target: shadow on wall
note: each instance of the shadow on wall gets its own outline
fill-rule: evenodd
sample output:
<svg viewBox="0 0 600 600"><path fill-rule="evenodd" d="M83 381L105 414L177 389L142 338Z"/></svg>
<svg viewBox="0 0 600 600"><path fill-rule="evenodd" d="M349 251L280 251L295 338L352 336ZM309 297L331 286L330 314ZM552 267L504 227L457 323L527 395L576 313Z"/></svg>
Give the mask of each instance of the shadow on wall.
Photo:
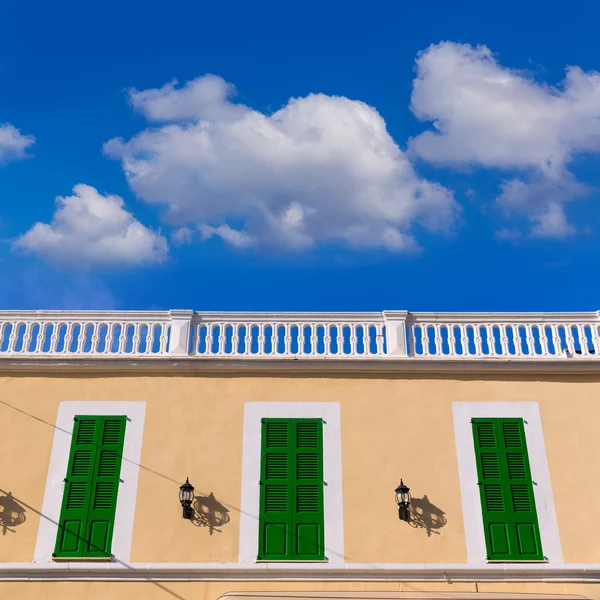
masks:
<svg viewBox="0 0 600 600"><path fill-rule="evenodd" d="M411 527L422 529L426 530L428 538L433 533L440 535L439 529L445 526L447 522L445 514L442 510L430 502L426 494L421 498L411 498L410 511L410 519L409 523Z"/></svg>
<svg viewBox="0 0 600 600"><path fill-rule="evenodd" d="M26 519L25 510L14 498L10 491L5 494L0 496L0 530L2 531L2 535L5 536L7 532L16 533L14 528L24 523Z"/></svg>
<svg viewBox="0 0 600 600"><path fill-rule="evenodd" d="M207 496L197 496L194 501L193 505L194 511L194 516L192 520L193 524L199 527L207 527L211 536L215 532L221 532L221 527L230 521L229 510L217 500L212 492Z"/></svg>

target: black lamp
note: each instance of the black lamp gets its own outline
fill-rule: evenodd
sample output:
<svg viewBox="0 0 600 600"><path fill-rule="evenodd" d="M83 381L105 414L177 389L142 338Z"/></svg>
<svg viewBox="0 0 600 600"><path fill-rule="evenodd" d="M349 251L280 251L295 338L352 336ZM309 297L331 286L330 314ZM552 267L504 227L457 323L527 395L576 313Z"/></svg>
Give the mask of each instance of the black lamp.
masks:
<svg viewBox="0 0 600 600"><path fill-rule="evenodd" d="M408 522L410 517L409 511L410 501L410 489L405 485L401 479L400 485L396 488L395 493L396 501L398 505L399 509L399 516L400 520Z"/></svg>
<svg viewBox="0 0 600 600"><path fill-rule="evenodd" d="M186 482L180 486L179 498L181 505L183 509L183 519L192 519L193 515L193 511L192 504L194 497L194 487L189 482L189 478L186 478Z"/></svg>

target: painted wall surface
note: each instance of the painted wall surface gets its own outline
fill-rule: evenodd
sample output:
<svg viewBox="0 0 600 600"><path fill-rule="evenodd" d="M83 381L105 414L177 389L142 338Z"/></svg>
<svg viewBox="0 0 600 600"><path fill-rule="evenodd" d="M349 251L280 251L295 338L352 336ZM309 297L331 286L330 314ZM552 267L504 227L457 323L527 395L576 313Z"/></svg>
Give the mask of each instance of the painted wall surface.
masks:
<svg viewBox="0 0 600 600"><path fill-rule="evenodd" d="M600 379L590 377L444 377L360 378L284 377L17 377L0 379L0 510L10 502L21 507L16 525L5 516L0 524L0 562L30 562L33 558L58 406L61 401L146 401L146 416L131 558L132 562L238 562L244 402L339 402L341 407L345 556L347 562L408 563L463 563L467 560L452 410L452 402L512 402L535 401L539 403L565 563L600 563L600 523L596 517L600 483L595 467L600 461L598 438ZM181 518L177 489L187 475L214 518L195 525ZM393 492L401 476L410 486L416 506L425 511L422 522L410 525L399 521Z"/></svg>
<svg viewBox="0 0 600 600"><path fill-rule="evenodd" d="M451 583L447 584L433 583L385 583L363 582L342 583L308 582L281 582L275 583L255 582L87 582L9 582L0 584L0 598L17 598L21 600L38 600L42 598L50 600L107 600L129 600L133 598L148 600L217 600L226 592L300 592L296 600L302 600L301 592L408 592L453 592L459 594L463 592L497 593L566 594L580 595L595 600L600 599L600 586L591 584L529 583Z"/></svg>

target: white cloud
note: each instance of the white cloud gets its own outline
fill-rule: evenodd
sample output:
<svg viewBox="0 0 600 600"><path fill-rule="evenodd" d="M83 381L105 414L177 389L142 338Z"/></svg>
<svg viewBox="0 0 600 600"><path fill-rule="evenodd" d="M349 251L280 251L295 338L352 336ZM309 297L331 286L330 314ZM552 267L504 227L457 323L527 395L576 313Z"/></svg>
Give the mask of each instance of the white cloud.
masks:
<svg viewBox="0 0 600 600"><path fill-rule="evenodd" d="M229 121L243 115L247 110L244 106L231 103L227 99L235 95L235 87L219 77L209 74L186 83L182 88L176 90L177 80L171 82L158 89L152 89L140 91L133 89L129 90L129 100L132 107L145 116L147 120L156 122L181 121L196 119L223 121Z"/></svg>
<svg viewBox="0 0 600 600"><path fill-rule="evenodd" d="M0 165L10 160L17 160L25 158L27 149L34 144L35 138L30 135L24 135L16 128L9 123L0 124Z"/></svg>
<svg viewBox="0 0 600 600"><path fill-rule="evenodd" d="M590 191L588 187L578 182L567 172L556 178L544 176L533 177L530 181L524 182L519 179L514 179L502 182L501 187L501 193L496 200L499 207L504 210L507 215L519 215L527 217L531 224L531 234L535 237L546 237L563 238L576 233L575 228L568 222L564 209L564 204L579 197L587 195Z"/></svg>
<svg viewBox="0 0 600 600"><path fill-rule="evenodd" d="M487 47L445 42L432 46L418 56L410 108L419 119L433 122L434 131L426 131L409 142L409 153L430 162L452 166L473 165L505 169L519 169L527 172L526 181L514 180L505 185L498 201L503 206L510 204L513 210L530 216L533 235L561 237L573 233L574 229L567 221L562 204L580 194L568 171L568 165L578 153L600 151L600 72L583 72L579 67L567 67L565 79L558 88L540 83L528 74L501 66ZM548 194L556 186L558 193Z"/></svg>
<svg viewBox="0 0 600 600"><path fill-rule="evenodd" d="M237 247L245 247L253 245L254 241L253 238L243 231L239 231L232 228L228 224L224 224L217 227L213 227L206 225L200 225L199 228L203 239L208 239L214 236L219 237L230 244Z"/></svg>
<svg viewBox="0 0 600 600"><path fill-rule="evenodd" d="M194 231L187 227L181 227L171 234L171 239L175 244L180 245L187 245L193 242L194 238Z"/></svg>
<svg viewBox="0 0 600 600"><path fill-rule="evenodd" d="M539 83L525 73L501 66L488 48L445 42L430 47L417 57L417 76L413 85L411 109L420 120L433 122L435 130L423 133L411 141L410 150L428 161L446 164L469 163L492 167L518 168L533 167L542 171L559 173L576 152L600 150L600 72L585 73L579 67L569 67L560 89Z"/></svg>
<svg viewBox="0 0 600 600"><path fill-rule="evenodd" d="M130 103L150 120L162 122L160 126L144 130L130 140L114 139L105 144L105 153L120 160L132 190L146 202L167 206L166 219L176 226L197 226L204 238L216 235L237 246L270 245L304 248L320 243L337 242L356 247L383 247L394 251L415 248L414 229L417 224L432 232L451 229L458 209L451 192L442 186L419 178L387 131L384 121L374 108L347 98L315 94L292 100L270 116L231 101L235 88L216 76L204 76L176 89L174 82L159 89L130 92Z"/></svg>
<svg viewBox="0 0 600 600"><path fill-rule="evenodd" d="M91 186L80 184L73 188L73 196L56 198L57 208L51 224L37 223L13 243L14 247L35 254L54 264L82 268L98 266L133 266L164 261L167 257L168 247L165 238L143 225L124 209L124 201L119 196L111 195L104 196Z"/></svg>

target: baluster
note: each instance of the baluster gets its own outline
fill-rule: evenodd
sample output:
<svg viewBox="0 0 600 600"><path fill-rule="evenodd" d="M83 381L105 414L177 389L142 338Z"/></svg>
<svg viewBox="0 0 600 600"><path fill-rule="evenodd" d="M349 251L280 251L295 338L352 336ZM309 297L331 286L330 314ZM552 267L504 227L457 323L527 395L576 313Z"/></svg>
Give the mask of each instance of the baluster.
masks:
<svg viewBox="0 0 600 600"><path fill-rule="evenodd" d="M508 339L508 331L507 327L508 327L506 323L501 323L503 324L499 324L500 332L499 330L501 348L502 356L508 356L510 355Z"/></svg>
<svg viewBox="0 0 600 600"><path fill-rule="evenodd" d="M456 350L455 327L452 323L446 326L447 332L448 338L447 336L448 344L448 356L456 356L457 353Z"/></svg>
<svg viewBox="0 0 600 600"><path fill-rule="evenodd" d="M579 344L581 347L581 356L590 356L590 343L585 332L585 325L582 323L577 323L577 331L579 334Z"/></svg>
<svg viewBox="0 0 600 600"><path fill-rule="evenodd" d="M481 325L476 323L473 327L473 336L475 351L475 356L479 357L483 356L483 350L481 332Z"/></svg>
<svg viewBox="0 0 600 600"><path fill-rule="evenodd" d="M284 353L287 357L292 355L292 329L294 324L289 322L284 324Z"/></svg>
<svg viewBox="0 0 600 600"><path fill-rule="evenodd" d="M43 347L43 341L44 337L43 334L45 330L44 325L42 321L36 323L38 326L38 331L34 343L33 349L33 353L38 354L42 353ZM1 344L1 334L0 336L0 346Z"/></svg>
<svg viewBox="0 0 600 600"><path fill-rule="evenodd" d="M298 326L298 356L303 356L305 353L305 346L304 348L305 341L305 337L304 333L305 324L299 321Z"/></svg>
<svg viewBox="0 0 600 600"><path fill-rule="evenodd" d="M380 323L375 324L376 338L376 352L377 356L384 356L384 340L383 325L384 324Z"/></svg>
<svg viewBox="0 0 600 600"><path fill-rule="evenodd" d="M57 321L57 322L52 323L52 333L50 339L49 355L56 354L58 345L59 337L60 330L62 323Z"/></svg>
<svg viewBox="0 0 600 600"><path fill-rule="evenodd" d="M550 325L553 347L554 345L554 356L560 356L562 352L562 346L558 327L556 323L551 323Z"/></svg>
<svg viewBox="0 0 600 600"><path fill-rule="evenodd" d="M133 327L133 332L131 346L131 354L140 354L140 342L141 338L140 333L141 324L138 322L136 322Z"/></svg>
<svg viewBox="0 0 600 600"><path fill-rule="evenodd" d="M218 342L217 355L222 356L226 354L226 338L228 323L219 323L219 331Z"/></svg>
<svg viewBox="0 0 600 600"><path fill-rule="evenodd" d="M9 336L8 341L8 352L13 355L15 351L15 347L17 343L18 332L21 325L17 320L12 325L12 329Z"/></svg>
<svg viewBox="0 0 600 600"><path fill-rule="evenodd" d="M244 349L244 355L246 356L251 354L252 332L252 323L245 322L245 326Z"/></svg>
<svg viewBox="0 0 600 600"><path fill-rule="evenodd" d="M207 355L213 355L213 339L215 323L206 323L206 336L205 340L206 346L206 351Z"/></svg>
<svg viewBox="0 0 600 600"><path fill-rule="evenodd" d="M127 324L121 322L120 325L121 328L120 331L118 349L118 354L123 354L126 349L127 335L128 333L127 328Z"/></svg>
<svg viewBox="0 0 600 600"><path fill-rule="evenodd" d="M313 356L317 354L318 337L317 334L317 324L313 322L310 325L311 337L310 335L311 346L310 355Z"/></svg>
<svg viewBox="0 0 600 600"><path fill-rule="evenodd" d="M257 356L263 356L265 352L264 344L265 340L264 329L265 327L263 323L258 324L257 347Z"/></svg>
<svg viewBox="0 0 600 600"><path fill-rule="evenodd" d="M350 334L349 338L350 344L350 350L349 354L352 356L357 356L357 325L353 322L350 326Z"/></svg>
<svg viewBox="0 0 600 600"><path fill-rule="evenodd" d="M167 353L167 348L170 332L171 327L170 323L162 322L160 329L160 346L159 353L162 355Z"/></svg>
<svg viewBox="0 0 600 600"><path fill-rule="evenodd" d="M430 356L429 337L429 327L430 325L426 323L421 323L421 330L422 352L423 356Z"/></svg>
<svg viewBox="0 0 600 600"><path fill-rule="evenodd" d="M265 351L266 355L271 356L276 355L277 352L278 336L277 328L278 326L276 322L269 323L271 330L270 337L271 335L271 348L270 352L266 352L266 342L265 345ZM266 335L266 328L265 330L265 337Z"/></svg>
<svg viewBox="0 0 600 600"><path fill-rule="evenodd" d="M25 328L22 343L22 348L21 352L25 353L29 353L29 344L31 337L31 331L34 324L32 322L28 322L25 324Z"/></svg>
<svg viewBox="0 0 600 600"><path fill-rule="evenodd" d="M468 333L466 324L461 323L459 326L461 342L462 352L461 356L465 356L469 355L469 346Z"/></svg>
<svg viewBox="0 0 600 600"><path fill-rule="evenodd" d="M102 323L91 323L92 330L91 341L90 354L97 354L100 340L100 334Z"/></svg>
<svg viewBox="0 0 600 600"><path fill-rule="evenodd" d="M545 357L549 356L549 349L547 335L546 325L543 323L537 326L540 343L541 351L541 355Z"/></svg>
<svg viewBox="0 0 600 600"><path fill-rule="evenodd" d="M488 353L489 356L497 356L496 345L496 339L495 334L497 329L495 324L488 324L490 323L484 325L487 337Z"/></svg>
<svg viewBox="0 0 600 600"><path fill-rule="evenodd" d="M523 354L522 342L520 324L513 324L511 325L513 332L513 339L515 350L515 356L522 356Z"/></svg>
<svg viewBox="0 0 600 600"><path fill-rule="evenodd" d="M149 356L152 352L152 346L153 348L152 339L152 333L156 324L148 321L146 324L145 345L145 349L144 354Z"/></svg>
<svg viewBox="0 0 600 600"><path fill-rule="evenodd" d="M323 356L331 356L331 331L330 333L331 324L325 322L323 325L324 330L323 333Z"/></svg>
<svg viewBox="0 0 600 600"><path fill-rule="evenodd" d="M107 322L107 330L106 334L105 343L104 354L113 354L113 349L114 335L116 324L113 322Z"/></svg>
<svg viewBox="0 0 600 600"><path fill-rule="evenodd" d="M237 322L232 324L231 350L231 354L236 356L240 354L238 344L239 346L239 333L241 324Z"/></svg>
<svg viewBox="0 0 600 600"><path fill-rule="evenodd" d="M64 338L63 353L71 353L71 345L73 334L73 330L76 324L73 322L68 322L66 326L66 333Z"/></svg>
<svg viewBox="0 0 600 600"><path fill-rule="evenodd" d="M443 356L443 342L441 330L441 326L438 322L434 326L434 335L435 333L434 342L435 345L434 350L434 356Z"/></svg>
<svg viewBox="0 0 600 600"><path fill-rule="evenodd" d="M571 355L575 355L575 341L572 329L572 327L568 325L564 326L566 343L567 343L568 350Z"/></svg>
<svg viewBox="0 0 600 600"><path fill-rule="evenodd" d="M343 339L343 324L339 323L336 323L337 335L337 349L338 347L337 354L338 356L342 356L344 354Z"/></svg>
<svg viewBox="0 0 600 600"><path fill-rule="evenodd" d="M588 339L585 333L585 329L583 324L577 324L576 327L578 332L581 350L582 356L589 356L589 344Z"/></svg>
<svg viewBox="0 0 600 600"><path fill-rule="evenodd" d="M528 355L533 356L537 355L535 344L535 339L533 335L533 329L531 324L526 324L525 327L526 337L527 351Z"/></svg>
<svg viewBox="0 0 600 600"><path fill-rule="evenodd" d="M85 343L85 337L87 325L86 321L79 324L80 329L78 335L75 353L79 355L84 353Z"/></svg>

